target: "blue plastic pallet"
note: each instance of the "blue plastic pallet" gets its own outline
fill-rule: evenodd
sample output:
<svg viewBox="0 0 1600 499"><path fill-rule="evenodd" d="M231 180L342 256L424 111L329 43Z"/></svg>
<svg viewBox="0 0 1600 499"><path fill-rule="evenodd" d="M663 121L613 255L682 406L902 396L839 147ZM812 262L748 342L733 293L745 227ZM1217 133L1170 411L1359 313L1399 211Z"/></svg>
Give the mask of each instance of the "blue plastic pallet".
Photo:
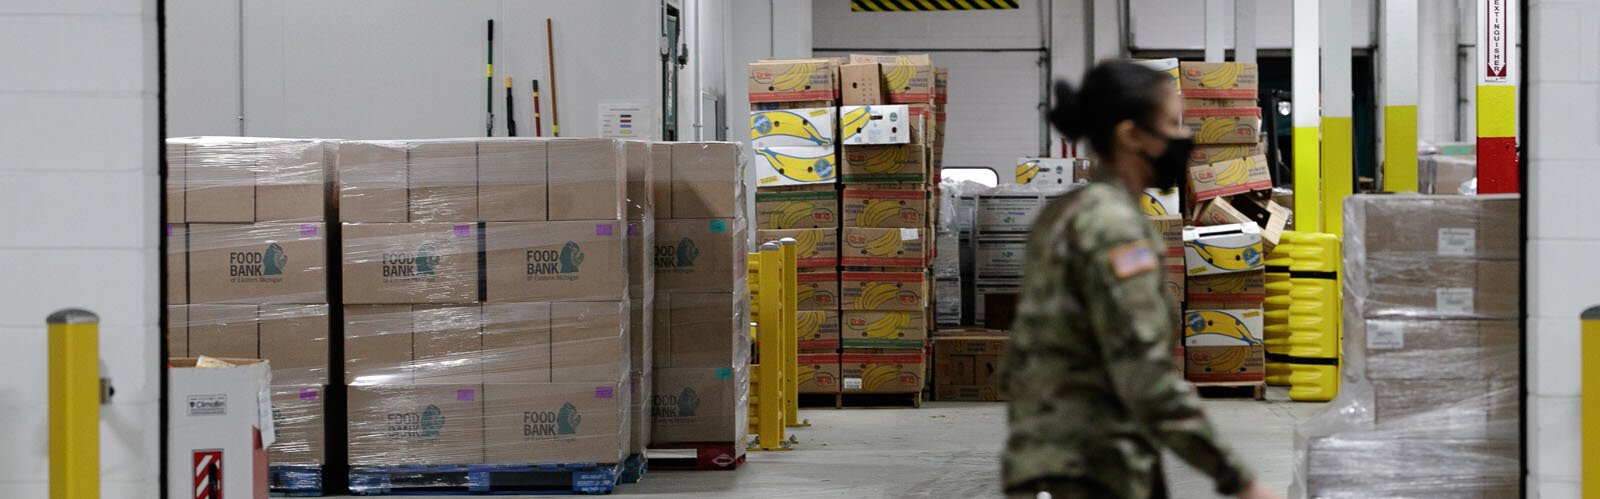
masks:
<svg viewBox="0 0 1600 499"><path fill-rule="evenodd" d="M268 483L269 487L269 494L274 497L319 497L324 495L323 467L319 465L275 465L269 467Z"/></svg>
<svg viewBox="0 0 1600 499"><path fill-rule="evenodd" d="M619 483L626 484L638 483L647 471L647 459L641 454L632 454L625 459L622 465L622 470Z"/></svg>
<svg viewBox="0 0 1600 499"><path fill-rule="evenodd" d="M350 471L350 493L360 495L462 495L466 494L523 495L609 494L614 491L621 474L622 464L564 463L560 464L496 464L352 467Z"/></svg>

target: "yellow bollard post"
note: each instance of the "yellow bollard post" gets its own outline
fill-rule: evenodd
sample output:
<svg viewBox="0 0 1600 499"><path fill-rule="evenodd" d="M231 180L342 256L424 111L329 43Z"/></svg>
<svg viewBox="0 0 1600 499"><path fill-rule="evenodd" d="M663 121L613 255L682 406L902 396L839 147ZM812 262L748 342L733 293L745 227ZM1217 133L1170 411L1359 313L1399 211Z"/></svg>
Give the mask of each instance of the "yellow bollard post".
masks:
<svg viewBox="0 0 1600 499"><path fill-rule="evenodd" d="M783 374L785 382L785 427L808 427L809 423L803 422L799 419L798 406L798 368L797 308L798 304L797 259L797 241L792 238L784 238L779 241L783 250L784 269L780 277L782 281L782 290L784 361Z"/></svg>
<svg viewBox="0 0 1600 499"><path fill-rule="evenodd" d="M786 448L784 444L783 384L781 371L782 359L781 323L782 313L780 309L782 257L780 245L766 242L759 250L760 269L757 277L759 298L758 349L760 363L754 371L758 373L760 381L756 397L758 410L749 415L757 429L757 448L761 450L782 450Z"/></svg>
<svg viewBox="0 0 1600 499"><path fill-rule="evenodd" d="M1273 248L1265 263L1265 289L1263 342L1266 350L1266 383L1273 386L1288 386L1291 372L1288 362L1290 329L1289 320L1292 298L1291 294L1292 284L1290 269L1293 261L1292 254L1296 232L1283 232L1278 245Z"/></svg>
<svg viewBox="0 0 1600 499"><path fill-rule="evenodd" d="M80 309L63 309L48 316L49 461L50 479L50 498L55 499L99 498L99 406L101 402L101 386L98 367L98 317L91 312Z"/></svg>
<svg viewBox="0 0 1600 499"><path fill-rule="evenodd" d="M1583 492L1582 497L1600 497L1600 306L1595 306L1583 312L1581 331L1581 432Z"/></svg>

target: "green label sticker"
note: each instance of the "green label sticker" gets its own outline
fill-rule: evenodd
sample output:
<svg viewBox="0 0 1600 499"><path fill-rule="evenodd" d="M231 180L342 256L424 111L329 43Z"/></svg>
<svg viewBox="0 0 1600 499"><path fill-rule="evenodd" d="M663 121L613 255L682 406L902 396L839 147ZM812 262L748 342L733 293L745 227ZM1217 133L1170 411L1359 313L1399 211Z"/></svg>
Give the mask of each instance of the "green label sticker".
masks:
<svg viewBox="0 0 1600 499"><path fill-rule="evenodd" d="M727 232L728 228L728 223L724 220L712 220L710 223L710 230L714 233L722 233Z"/></svg>
<svg viewBox="0 0 1600 499"><path fill-rule="evenodd" d="M723 380L732 379L732 368L728 368L718 368L715 372L715 379L719 380Z"/></svg>

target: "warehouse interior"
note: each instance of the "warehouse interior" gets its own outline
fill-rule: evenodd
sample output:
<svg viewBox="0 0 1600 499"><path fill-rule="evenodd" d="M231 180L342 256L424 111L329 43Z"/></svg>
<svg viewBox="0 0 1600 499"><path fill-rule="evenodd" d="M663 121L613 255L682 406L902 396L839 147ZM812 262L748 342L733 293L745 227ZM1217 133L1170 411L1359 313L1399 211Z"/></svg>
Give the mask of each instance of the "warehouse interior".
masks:
<svg viewBox="0 0 1600 499"><path fill-rule="evenodd" d="M1055 82L1078 84L1101 61L1130 60L1170 75L1196 143L1180 189L1140 193L1139 206L1166 249L1155 268L1171 311L1174 376L1263 488L1286 497L1600 497L1600 195L1600 4L1582 0L547 0L382 1L23 0L0 9L0 220L0 258L12 263L0 293L0 413L14 425L0 458L0 495L17 498L611 494L669 497L1007 497L1001 461L1011 429L1004 360L1027 312L1028 235L1047 206L1097 181L1098 153L1051 126ZM1168 497L1221 498L1204 470L1167 451L1162 462ZM1239 329L1219 336L1204 328L1225 317ZM1217 247L1249 265L1217 263Z"/></svg>

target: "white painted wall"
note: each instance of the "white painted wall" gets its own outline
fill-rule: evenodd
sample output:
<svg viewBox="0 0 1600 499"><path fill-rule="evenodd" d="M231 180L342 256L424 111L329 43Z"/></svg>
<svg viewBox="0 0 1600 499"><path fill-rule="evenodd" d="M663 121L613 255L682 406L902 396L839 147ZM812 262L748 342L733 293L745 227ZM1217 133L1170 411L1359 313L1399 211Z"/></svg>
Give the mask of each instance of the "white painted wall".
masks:
<svg viewBox="0 0 1600 499"><path fill-rule="evenodd" d="M1528 128L1525 133L1528 150L1528 237L1527 260L1529 401L1527 411L1529 434L1530 497L1577 499L1581 479L1600 480L1598 476L1582 477L1579 434L1596 428L1581 428L1579 402L1581 364L1600 360L1580 358L1579 313L1600 303L1600 219L1600 198L1593 193L1600 181L1600 59L1600 5L1594 2L1533 0L1526 15L1529 22L1529 85Z"/></svg>
<svg viewBox="0 0 1600 499"><path fill-rule="evenodd" d="M1204 2L1189 0L1127 0L1131 21L1131 47L1136 50L1202 50L1204 46ZM1257 48L1264 50L1288 50L1292 44L1292 3L1285 1L1257 1L1255 22ZM1351 30L1351 43L1354 48L1369 48L1375 45L1375 17L1372 0L1352 1ZM1226 47L1232 49L1234 36L1234 1L1224 0L1223 11L1227 13L1223 28Z"/></svg>
<svg viewBox="0 0 1600 499"><path fill-rule="evenodd" d="M158 495L159 302L158 287L158 74L154 0L109 0L60 2L27 0L0 3L0 76L0 214L0 234L0 259L8 263L0 292L0 410L7 428L0 440L0 497L26 499L48 497L47 315L58 309L77 305L101 315L100 356L118 391L111 404L101 408L101 496L140 499Z"/></svg>

